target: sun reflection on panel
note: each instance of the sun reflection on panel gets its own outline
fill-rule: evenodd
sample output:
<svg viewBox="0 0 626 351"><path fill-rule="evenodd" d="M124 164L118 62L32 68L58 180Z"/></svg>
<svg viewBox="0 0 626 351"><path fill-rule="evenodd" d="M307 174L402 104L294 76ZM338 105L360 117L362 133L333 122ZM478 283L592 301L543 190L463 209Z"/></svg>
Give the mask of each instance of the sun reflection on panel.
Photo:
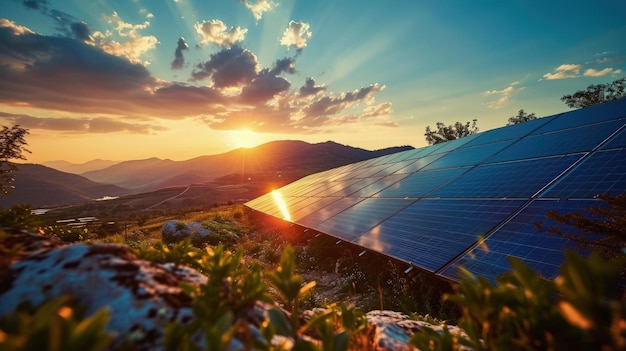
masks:
<svg viewBox="0 0 626 351"><path fill-rule="evenodd" d="M273 198L282 215L284 220L289 221L291 221L291 216L289 212L288 207L284 199L281 194L278 190L273 190L272 193Z"/></svg>

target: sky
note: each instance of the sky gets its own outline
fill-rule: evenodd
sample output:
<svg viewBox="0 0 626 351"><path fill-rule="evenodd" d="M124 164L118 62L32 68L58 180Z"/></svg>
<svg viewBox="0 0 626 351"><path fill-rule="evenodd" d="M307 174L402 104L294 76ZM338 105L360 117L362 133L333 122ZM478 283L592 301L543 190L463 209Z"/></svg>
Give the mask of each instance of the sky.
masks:
<svg viewBox="0 0 626 351"><path fill-rule="evenodd" d="M3 126L19 125L29 130L27 162L36 163L61 159L79 164L94 159L122 161L154 157L179 160L226 152L239 147L251 147L274 140L302 140L313 143L329 141L370 150L402 145L425 146L424 130L440 121L447 124L476 120L480 132L501 127L520 110L542 117L570 110L559 98L593 84L609 83L626 75L626 2L620 0L570 1L522 0L518 1L346 0L88 0L3 0L0 16L0 121Z"/></svg>

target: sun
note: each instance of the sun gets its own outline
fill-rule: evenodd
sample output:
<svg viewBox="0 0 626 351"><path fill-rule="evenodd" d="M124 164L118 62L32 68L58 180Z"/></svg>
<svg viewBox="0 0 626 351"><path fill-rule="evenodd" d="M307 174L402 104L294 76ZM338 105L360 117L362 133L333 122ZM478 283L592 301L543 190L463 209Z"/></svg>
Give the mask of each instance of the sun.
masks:
<svg viewBox="0 0 626 351"><path fill-rule="evenodd" d="M260 142L261 138L259 134L255 132L244 129L239 130L235 130L231 131L230 132L229 138L230 140L229 144L236 148L251 148L257 146Z"/></svg>

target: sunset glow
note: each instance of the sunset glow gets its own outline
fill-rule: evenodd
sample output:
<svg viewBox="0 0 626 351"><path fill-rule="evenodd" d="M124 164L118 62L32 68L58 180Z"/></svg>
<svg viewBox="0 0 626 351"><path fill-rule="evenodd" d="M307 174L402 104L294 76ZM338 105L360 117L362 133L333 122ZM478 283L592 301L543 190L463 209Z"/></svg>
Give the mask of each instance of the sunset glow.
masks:
<svg viewBox="0 0 626 351"><path fill-rule="evenodd" d="M28 162L38 163L62 159L78 163L98 158L121 161L154 157L181 160L255 146L274 140L332 141L370 150L402 145L425 146L424 129L441 121L450 124L477 119L480 131L501 127L521 109L543 116L568 110L559 98L592 84L607 83L622 77L626 69L624 1L587 1L564 7L559 2L531 1L501 4L492 2L366 1L225 0L221 1L184 0L132 1L9 0L3 2L0 17L0 119L5 126L17 124L30 130Z"/></svg>

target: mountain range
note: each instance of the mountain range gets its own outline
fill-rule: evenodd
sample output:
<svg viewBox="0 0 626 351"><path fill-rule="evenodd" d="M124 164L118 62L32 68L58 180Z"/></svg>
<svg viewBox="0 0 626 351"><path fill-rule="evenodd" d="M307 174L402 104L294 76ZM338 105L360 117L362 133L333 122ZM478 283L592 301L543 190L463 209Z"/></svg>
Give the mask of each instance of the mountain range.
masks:
<svg viewBox="0 0 626 351"><path fill-rule="evenodd" d="M270 142L253 148L242 148L215 155L202 156L182 161L154 158L120 162L97 160L78 165L63 161L48 162L44 165L26 164L17 164L19 169L15 176L14 188L10 195L0 197L0 206L6 207L16 204L29 204L36 207L81 203L106 196L118 196L148 192L170 187L206 183L218 179L223 180L248 178L259 175L278 174L283 177L283 181L292 181L313 173L393 153L413 149L409 146L393 147L372 151L339 144L331 141L313 144L301 141L287 140ZM66 172L70 170L79 171L86 170L79 175ZM56 166L58 170L47 166ZM104 168L96 169L101 164Z"/></svg>

